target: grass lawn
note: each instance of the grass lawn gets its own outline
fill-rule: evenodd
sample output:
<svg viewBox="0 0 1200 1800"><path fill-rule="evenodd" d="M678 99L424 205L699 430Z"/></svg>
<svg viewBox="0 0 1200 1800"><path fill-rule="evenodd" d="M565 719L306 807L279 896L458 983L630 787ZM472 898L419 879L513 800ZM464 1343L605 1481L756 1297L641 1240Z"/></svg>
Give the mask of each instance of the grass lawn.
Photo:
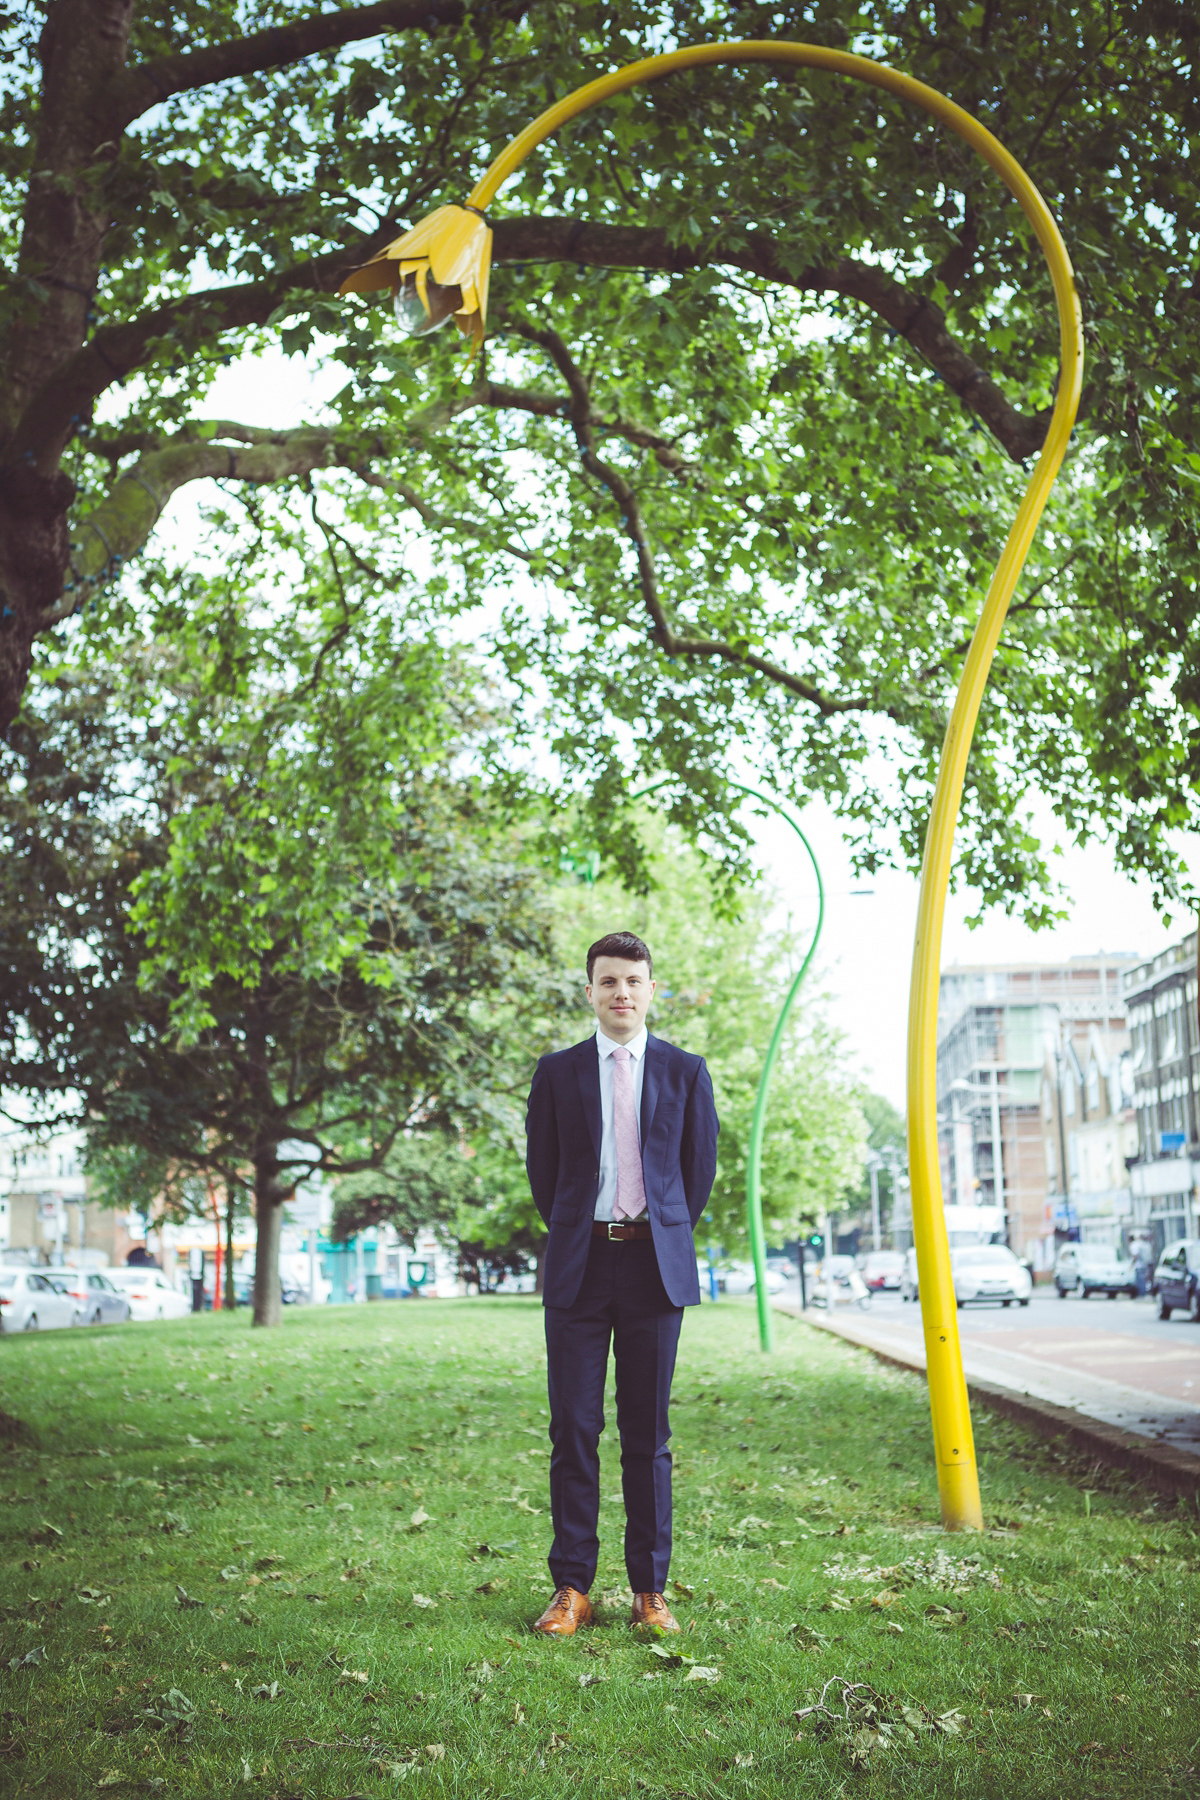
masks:
<svg viewBox="0 0 1200 1800"><path fill-rule="evenodd" d="M757 1353L752 1309L733 1302L688 1314L676 1386L676 1549L671 1596L682 1638L644 1643L628 1631L616 1443L606 1438L600 1624L567 1643L542 1642L526 1629L548 1596L545 1406L540 1305L518 1298L293 1311L276 1333L251 1333L245 1315L0 1340L0 1407L26 1425L0 1453L4 1535L0 1793L7 1797L113 1794L284 1796L600 1796L955 1795L1061 1799L1196 1793L1200 1760L1200 1522L1102 1470L1089 1470L996 1417L977 1420L989 1529L984 1536L945 1538L938 1529L924 1384L783 1317L774 1358ZM794 1718L823 1692L828 1714Z"/></svg>

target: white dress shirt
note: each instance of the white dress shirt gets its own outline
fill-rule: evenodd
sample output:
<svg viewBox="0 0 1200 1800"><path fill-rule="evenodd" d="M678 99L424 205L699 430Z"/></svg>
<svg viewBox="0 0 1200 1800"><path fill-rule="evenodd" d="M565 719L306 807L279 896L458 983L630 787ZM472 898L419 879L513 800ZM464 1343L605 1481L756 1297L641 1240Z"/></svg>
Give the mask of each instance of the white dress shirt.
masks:
<svg viewBox="0 0 1200 1800"><path fill-rule="evenodd" d="M612 1222L617 1191L617 1159L614 1122L614 1067L611 1054L621 1047L597 1028L596 1041L598 1053L602 1124L602 1141L599 1161L600 1177L594 1217L597 1221ZM644 1026L624 1047L631 1053L635 1117L640 1141L640 1122L644 1072L644 1057L649 1033Z"/></svg>

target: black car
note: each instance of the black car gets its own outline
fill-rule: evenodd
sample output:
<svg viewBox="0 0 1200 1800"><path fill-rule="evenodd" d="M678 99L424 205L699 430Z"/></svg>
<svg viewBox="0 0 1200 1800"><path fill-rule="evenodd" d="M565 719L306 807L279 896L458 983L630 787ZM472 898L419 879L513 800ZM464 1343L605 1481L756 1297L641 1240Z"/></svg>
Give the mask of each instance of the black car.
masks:
<svg viewBox="0 0 1200 1800"><path fill-rule="evenodd" d="M1200 1323L1200 1239L1176 1240L1166 1245L1154 1273L1152 1288L1158 1299L1158 1316L1164 1320L1170 1319L1173 1310L1187 1311L1193 1322Z"/></svg>

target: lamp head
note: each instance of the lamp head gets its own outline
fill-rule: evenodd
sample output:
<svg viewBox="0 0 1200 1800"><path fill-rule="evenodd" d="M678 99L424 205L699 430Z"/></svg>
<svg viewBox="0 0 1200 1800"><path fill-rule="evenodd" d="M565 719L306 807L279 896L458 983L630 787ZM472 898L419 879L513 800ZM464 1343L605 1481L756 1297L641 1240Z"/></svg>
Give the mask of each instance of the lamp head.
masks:
<svg viewBox="0 0 1200 1800"><path fill-rule="evenodd" d="M485 327L493 232L482 214L471 208L448 206L439 208L411 230L384 247L369 262L352 272L342 283L338 293L367 292L389 289L393 292L396 317L408 335L426 336L452 316L459 329L481 346Z"/></svg>

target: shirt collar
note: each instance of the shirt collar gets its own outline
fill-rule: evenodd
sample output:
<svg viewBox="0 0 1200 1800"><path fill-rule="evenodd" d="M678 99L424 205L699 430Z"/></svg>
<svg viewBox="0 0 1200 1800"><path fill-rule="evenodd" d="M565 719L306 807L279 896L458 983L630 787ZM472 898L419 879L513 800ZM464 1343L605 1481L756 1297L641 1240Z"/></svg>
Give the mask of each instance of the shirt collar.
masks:
<svg viewBox="0 0 1200 1800"><path fill-rule="evenodd" d="M629 1050L634 1060L639 1060L644 1054L648 1039L647 1027L643 1026L636 1037L623 1046L610 1039L598 1027L596 1033L596 1043L600 1058L610 1057L616 1049L623 1047Z"/></svg>

